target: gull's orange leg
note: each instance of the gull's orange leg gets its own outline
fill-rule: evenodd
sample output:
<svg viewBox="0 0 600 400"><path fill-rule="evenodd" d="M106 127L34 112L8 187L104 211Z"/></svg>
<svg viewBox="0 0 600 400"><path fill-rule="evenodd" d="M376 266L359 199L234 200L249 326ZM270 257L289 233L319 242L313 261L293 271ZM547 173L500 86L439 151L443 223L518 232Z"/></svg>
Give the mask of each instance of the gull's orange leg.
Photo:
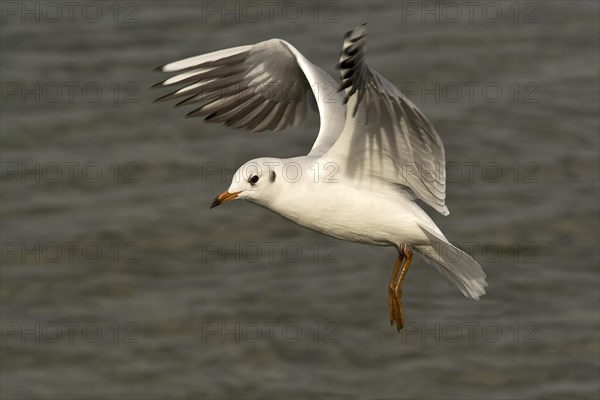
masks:
<svg viewBox="0 0 600 400"><path fill-rule="evenodd" d="M392 327L396 319L396 314L397 306L394 292L395 288L403 261L404 257L404 253L399 253L397 260L394 267L393 272L388 288L388 302L390 322Z"/></svg>
<svg viewBox="0 0 600 400"><path fill-rule="evenodd" d="M394 281L393 295L392 298L393 310L390 310L390 314L394 314L394 321L396 324L398 331L403 328L404 324L402 296L402 291L401 286L406 276L412 260L412 251L407 245L402 245L400 248L400 254L397 260L403 259L401 271L399 277L397 275L395 265L394 272L394 277L398 278Z"/></svg>

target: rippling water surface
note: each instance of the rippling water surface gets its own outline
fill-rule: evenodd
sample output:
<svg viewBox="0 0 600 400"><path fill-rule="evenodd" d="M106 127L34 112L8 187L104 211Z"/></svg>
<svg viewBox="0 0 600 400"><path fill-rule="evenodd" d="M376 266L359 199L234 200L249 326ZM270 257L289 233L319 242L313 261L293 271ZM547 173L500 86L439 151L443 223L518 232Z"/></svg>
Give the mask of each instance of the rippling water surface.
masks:
<svg viewBox="0 0 600 400"><path fill-rule="evenodd" d="M437 17L422 13L425 3L295 2L285 10L279 2L271 21L265 4L259 17L248 8L237 23L233 20L242 3L143 2L91 3L103 14L93 23L92 7L83 19L83 2L70 19L64 4L60 21L52 24L53 14L21 15L22 2L4 3L2 27L2 181L1 356L2 398L179 398L198 396L217 398L339 397L344 398L589 398L599 396L598 203L599 171L598 2L505 2L492 3L503 15L482 17L483 4L475 8L471 22L466 4L456 3L463 14L455 21L449 8ZM187 111L151 101L162 93L147 89L162 77L151 68L179 58L275 37L284 38L333 75L344 32L366 20L369 29L368 62L399 87L429 116L444 139L449 164L448 217L431 214L450 240L473 253L488 273L489 293L479 302L468 301L437 272L418 260L404 283L407 327L401 335L388 325L386 288L395 258L394 250L341 242L303 229L259 207L239 202L208 211L213 196L226 188L235 166L258 156L286 157L307 153L319 124L316 117L301 128L278 134L251 134L182 117Z"/></svg>

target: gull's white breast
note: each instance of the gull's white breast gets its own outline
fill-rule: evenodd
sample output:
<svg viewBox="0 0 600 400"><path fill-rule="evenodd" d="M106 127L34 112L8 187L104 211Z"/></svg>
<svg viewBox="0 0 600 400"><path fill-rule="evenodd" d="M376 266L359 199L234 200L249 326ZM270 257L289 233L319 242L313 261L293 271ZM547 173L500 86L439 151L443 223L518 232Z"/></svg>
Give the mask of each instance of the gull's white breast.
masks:
<svg viewBox="0 0 600 400"><path fill-rule="evenodd" d="M350 182L316 182L310 179L304 179L296 183L286 182L286 187L266 207L300 225L327 235L354 242L385 246L397 246L401 244L415 244L429 242L417 223L423 224L438 232L440 231L428 215L407 195L401 191L391 188L385 191L367 189L354 185Z"/></svg>

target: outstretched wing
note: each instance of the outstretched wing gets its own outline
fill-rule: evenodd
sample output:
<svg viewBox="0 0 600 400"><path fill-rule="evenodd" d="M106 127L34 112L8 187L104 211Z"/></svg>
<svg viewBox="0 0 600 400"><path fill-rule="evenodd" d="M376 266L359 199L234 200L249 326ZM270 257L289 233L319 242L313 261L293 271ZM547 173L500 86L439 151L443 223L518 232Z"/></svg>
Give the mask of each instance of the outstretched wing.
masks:
<svg viewBox="0 0 600 400"><path fill-rule="evenodd" d="M162 72L177 72L178 74L154 86L159 87L184 86L156 101L184 98L176 106L192 104L202 104L186 115L190 117L203 116L206 122L220 123L237 128L244 128L256 132L268 130L279 131L290 125L297 126L305 120L308 103L316 99L321 123L319 134L309 155L323 155L333 144L344 126L345 108L342 95L337 90L338 84L325 72L310 62L290 44L280 39L272 39L257 44L226 49L178 61L159 67Z"/></svg>
<svg viewBox="0 0 600 400"><path fill-rule="evenodd" d="M365 47L367 32L365 27L361 26L351 31L346 35L339 65L342 77L342 88L345 92L348 110L344 128L338 139L327 154L327 158L338 162L344 166L345 173L354 178L371 182L378 181L386 185L401 185L408 188L419 198L443 215L449 215L445 202L445 159L443 143L433 126L411 101L392 84L365 63Z"/></svg>

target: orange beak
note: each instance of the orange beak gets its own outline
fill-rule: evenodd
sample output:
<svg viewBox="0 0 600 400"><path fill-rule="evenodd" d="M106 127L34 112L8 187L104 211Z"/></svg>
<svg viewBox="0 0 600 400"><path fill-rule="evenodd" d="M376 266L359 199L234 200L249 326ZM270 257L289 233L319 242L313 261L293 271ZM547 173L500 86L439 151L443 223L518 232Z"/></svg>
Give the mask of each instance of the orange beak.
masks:
<svg viewBox="0 0 600 400"><path fill-rule="evenodd" d="M226 202L235 199L241 192L228 193L230 192L226 191L217 196L211 205L211 209Z"/></svg>

